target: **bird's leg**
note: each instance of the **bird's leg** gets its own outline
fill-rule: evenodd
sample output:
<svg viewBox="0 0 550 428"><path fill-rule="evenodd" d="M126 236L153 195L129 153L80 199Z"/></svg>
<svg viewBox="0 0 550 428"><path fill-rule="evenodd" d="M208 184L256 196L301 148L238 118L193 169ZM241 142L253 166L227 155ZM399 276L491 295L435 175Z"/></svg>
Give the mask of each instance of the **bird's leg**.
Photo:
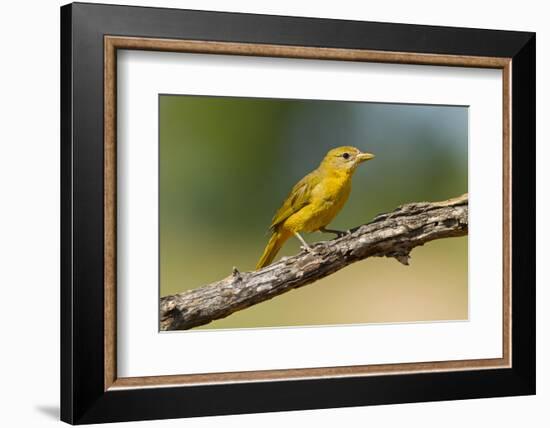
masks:
<svg viewBox="0 0 550 428"><path fill-rule="evenodd" d="M332 229L328 229L324 227L320 228L320 231L324 233L331 233L336 234L338 238L339 238L346 235L351 233L350 230L345 231L341 231Z"/></svg>
<svg viewBox="0 0 550 428"><path fill-rule="evenodd" d="M302 244L301 249L302 249L308 252L313 252L311 248L307 243L297 231L295 231L294 234L300 241Z"/></svg>

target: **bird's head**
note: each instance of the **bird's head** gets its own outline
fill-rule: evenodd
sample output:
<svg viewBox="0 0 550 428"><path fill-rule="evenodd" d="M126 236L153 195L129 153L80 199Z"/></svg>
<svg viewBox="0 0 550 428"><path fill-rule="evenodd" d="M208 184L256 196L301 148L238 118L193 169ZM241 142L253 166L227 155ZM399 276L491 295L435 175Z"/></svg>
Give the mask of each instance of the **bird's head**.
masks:
<svg viewBox="0 0 550 428"><path fill-rule="evenodd" d="M343 147L338 147L331 150L327 153L321 164L322 168L327 168L334 170L352 172L356 169L358 165L375 157L373 154L361 152L360 150L352 146L341 146Z"/></svg>

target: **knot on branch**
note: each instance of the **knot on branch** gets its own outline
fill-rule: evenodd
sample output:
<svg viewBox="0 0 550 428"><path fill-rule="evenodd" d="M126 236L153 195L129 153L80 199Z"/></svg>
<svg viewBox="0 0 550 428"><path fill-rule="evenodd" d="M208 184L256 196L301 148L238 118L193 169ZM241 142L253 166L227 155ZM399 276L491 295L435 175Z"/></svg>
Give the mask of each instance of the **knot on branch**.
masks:
<svg viewBox="0 0 550 428"><path fill-rule="evenodd" d="M232 275L233 279L237 281L241 281L242 279L241 273L240 273L238 269L234 266L232 269Z"/></svg>
<svg viewBox="0 0 550 428"><path fill-rule="evenodd" d="M406 266L409 266L410 253L410 249L409 251L402 250L392 253L388 254L387 257L391 257L395 258L398 262Z"/></svg>

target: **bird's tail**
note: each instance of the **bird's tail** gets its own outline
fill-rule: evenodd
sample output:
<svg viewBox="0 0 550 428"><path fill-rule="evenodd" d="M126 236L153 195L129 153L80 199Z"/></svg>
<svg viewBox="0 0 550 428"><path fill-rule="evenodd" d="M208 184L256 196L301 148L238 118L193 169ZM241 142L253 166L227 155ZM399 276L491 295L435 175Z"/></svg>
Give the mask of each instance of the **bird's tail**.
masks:
<svg viewBox="0 0 550 428"><path fill-rule="evenodd" d="M290 233L284 230L275 230L272 234L270 239L263 253L256 266L256 270L262 268L270 264L273 260L282 246L290 236Z"/></svg>

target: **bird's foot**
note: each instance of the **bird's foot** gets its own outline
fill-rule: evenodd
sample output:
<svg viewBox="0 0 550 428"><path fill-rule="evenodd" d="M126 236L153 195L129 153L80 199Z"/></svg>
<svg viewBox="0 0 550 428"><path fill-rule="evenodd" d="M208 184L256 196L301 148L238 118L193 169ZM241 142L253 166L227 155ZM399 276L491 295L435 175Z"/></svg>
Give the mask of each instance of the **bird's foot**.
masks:
<svg viewBox="0 0 550 428"><path fill-rule="evenodd" d="M349 229L345 231L336 230L332 229L321 228L320 231L326 233L331 233L336 235L338 239L339 238L348 235L352 233Z"/></svg>
<svg viewBox="0 0 550 428"><path fill-rule="evenodd" d="M342 238L340 237L351 235L352 231L348 229L349 230L344 231L339 234L338 233L338 238Z"/></svg>
<svg viewBox="0 0 550 428"><path fill-rule="evenodd" d="M300 248L301 250L306 252L309 253L314 253L314 251L309 245L305 244L306 245L301 245Z"/></svg>
<svg viewBox="0 0 550 428"><path fill-rule="evenodd" d="M314 253L314 252L310 246L308 244L302 237L298 232L294 232L295 236L298 238L302 245L300 247L301 250L310 253Z"/></svg>

